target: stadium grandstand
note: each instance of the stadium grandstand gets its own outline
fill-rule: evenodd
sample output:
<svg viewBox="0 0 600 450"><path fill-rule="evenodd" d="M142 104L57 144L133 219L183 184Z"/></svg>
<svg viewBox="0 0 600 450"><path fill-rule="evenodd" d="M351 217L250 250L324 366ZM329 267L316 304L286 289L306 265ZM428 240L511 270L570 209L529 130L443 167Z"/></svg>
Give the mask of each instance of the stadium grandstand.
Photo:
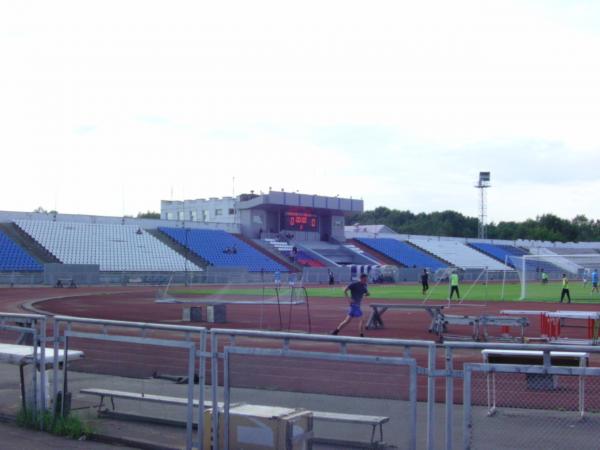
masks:
<svg viewBox="0 0 600 450"><path fill-rule="evenodd" d="M527 270L535 280L540 269L554 274L563 271L578 276L584 271L599 266L600 246L594 243L553 243L537 241L505 241L397 234L385 225L346 225L347 217L363 211L363 204L360 200L271 191L265 194L244 194L234 198L185 201L162 201L161 219L149 219L42 213L0 212L0 273L44 273L48 267L59 265L64 267L95 266L100 273L118 273L141 274L151 283L151 274L200 273L204 271L234 270L251 280L258 273L309 273L322 282L333 269L338 280L348 280L360 273L379 273L384 266L394 267L395 281L413 280L417 275L414 270L425 268L433 271L456 267L466 271L478 268L494 271L515 272L525 256Z"/></svg>

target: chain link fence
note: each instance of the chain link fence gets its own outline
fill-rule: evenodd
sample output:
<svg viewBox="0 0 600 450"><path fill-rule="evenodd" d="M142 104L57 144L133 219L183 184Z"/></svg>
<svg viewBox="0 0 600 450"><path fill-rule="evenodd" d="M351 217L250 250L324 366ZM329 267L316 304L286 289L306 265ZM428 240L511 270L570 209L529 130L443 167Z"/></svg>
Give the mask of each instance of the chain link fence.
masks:
<svg viewBox="0 0 600 450"><path fill-rule="evenodd" d="M487 364L469 364L465 366L464 406L464 449L532 449L563 450L567 448L597 450L600 442L600 369L527 366L514 366Z"/></svg>

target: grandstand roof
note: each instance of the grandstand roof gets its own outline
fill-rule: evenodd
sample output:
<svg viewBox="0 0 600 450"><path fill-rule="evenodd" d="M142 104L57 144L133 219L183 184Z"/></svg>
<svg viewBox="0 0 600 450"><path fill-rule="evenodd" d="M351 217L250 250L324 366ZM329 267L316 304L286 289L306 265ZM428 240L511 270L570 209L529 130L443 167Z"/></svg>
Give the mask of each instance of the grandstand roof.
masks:
<svg viewBox="0 0 600 450"><path fill-rule="evenodd" d="M317 209L336 211L342 214L351 214L362 213L364 209L364 201L350 198L332 197L294 193L279 191L269 191L268 193L257 195L247 200L240 200L237 205L238 209L247 209L260 207L265 208L295 207Z"/></svg>

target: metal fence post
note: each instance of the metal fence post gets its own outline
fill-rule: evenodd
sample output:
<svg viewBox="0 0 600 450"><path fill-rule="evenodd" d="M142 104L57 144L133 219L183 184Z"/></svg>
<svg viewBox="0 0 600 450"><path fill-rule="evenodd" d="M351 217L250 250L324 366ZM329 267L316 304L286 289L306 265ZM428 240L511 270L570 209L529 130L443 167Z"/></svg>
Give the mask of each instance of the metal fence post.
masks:
<svg viewBox="0 0 600 450"><path fill-rule="evenodd" d="M205 411L204 404L205 392L204 392L206 381L206 341L206 330L202 331L199 352L199 402L198 425L198 448L203 450L205 432L204 425L204 417Z"/></svg>
<svg viewBox="0 0 600 450"><path fill-rule="evenodd" d="M416 450L417 446L416 438L417 432L417 369L416 362L413 360L411 365L409 367L410 378L409 391L410 413L410 424L411 432L409 444L409 449Z"/></svg>
<svg viewBox="0 0 600 450"><path fill-rule="evenodd" d="M446 383L445 402L445 420L446 424L445 439L445 450L452 450L453 412L453 391L454 387L453 378L454 377L453 370L453 361L452 348L446 346L445 355Z"/></svg>
<svg viewBox="0 0 600 450"><path fill-rule="evenodd" d="M213 450L219 450L219 434L218 430L219 424L218 391L218 335L211 330L211 381L212 403L212 432Z"/></svg>
<svg viewBox="0 0 600 450"><path fill-rule="evenodd" d="M192 341L188 353L188 373L187 396L186 439L186 449L191 450L193 446L193 424L194 402L194 379L195 371L196 351L196 347Z"/></svg>
<svg viewBox="0 0 600 450"><path fill-rule="evenodd" d="M469 364L465 364L464 370L463 389L463 446L464 450L470 450L471 444L472 412L471 407L472 395L471 391L472 385L472 372Z"/></svg>
<svg viewBox="0 0 600 450"><path fill-rule="evenodd" d="M427 450L434 450L435 446L435 385L436 377L435 379L436 361L436 349L435 345L431 345L428 349L428 369L427 392Z"/></svg>

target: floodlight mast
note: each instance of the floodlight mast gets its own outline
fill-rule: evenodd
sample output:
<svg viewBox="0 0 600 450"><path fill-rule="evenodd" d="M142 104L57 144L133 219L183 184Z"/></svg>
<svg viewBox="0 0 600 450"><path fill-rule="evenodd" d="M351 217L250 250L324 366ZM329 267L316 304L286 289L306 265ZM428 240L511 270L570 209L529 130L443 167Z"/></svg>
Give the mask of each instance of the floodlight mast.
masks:
<svg viewBox="0 0 600 450"><path fill-rule="evenodd" d="M491 187L490 180L490 172L480 172L478 182L475 186L480 192L479 224L478 229L478 238L482 239L486 239L486 226L487 206L486 189Z"/></svg>

